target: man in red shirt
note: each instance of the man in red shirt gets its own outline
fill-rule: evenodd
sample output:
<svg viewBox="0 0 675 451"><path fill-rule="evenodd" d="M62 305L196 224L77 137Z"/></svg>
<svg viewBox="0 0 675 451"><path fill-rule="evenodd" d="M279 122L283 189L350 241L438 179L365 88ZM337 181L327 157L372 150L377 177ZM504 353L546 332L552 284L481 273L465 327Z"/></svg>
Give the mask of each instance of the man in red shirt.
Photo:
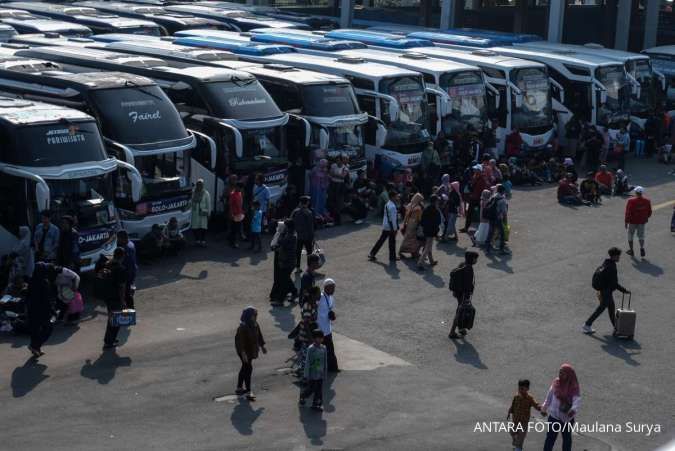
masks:
<svg viewBox="0 0 675 451"><path fill-rule="evenodd" d="M625 227L628 231L628 239L629 249L627 252L628 255L633 256L633 239L636 231L639 239L641 257L645 257L646 254L644 248L645 225L652 213L651 203L648 198L643 197L644 189L640 186L635 187L635 196L627 201L625 212Z"/></svg>
<svg viewBox="0 0 675 451"><path fill-rule="evenodd" d="M476 209L480 209L480 197L484 189L488 189L489 187L482 172L483 167L479 164L472 168L473 172L472 178L470 183L471 191L469 195L469 201L466 214L466 219L464 228L459 231L467 234L472 221L472 212Z"/></svg>
<svg viewBox="0 0 675 451"><path fill-rule="evenodd" d="M600 190L600 194L611 195L612 191L613 183L613 176L611 172L607 170L607 165L601 165L598 172L595 174L594 179L598 183Z"/></svg>

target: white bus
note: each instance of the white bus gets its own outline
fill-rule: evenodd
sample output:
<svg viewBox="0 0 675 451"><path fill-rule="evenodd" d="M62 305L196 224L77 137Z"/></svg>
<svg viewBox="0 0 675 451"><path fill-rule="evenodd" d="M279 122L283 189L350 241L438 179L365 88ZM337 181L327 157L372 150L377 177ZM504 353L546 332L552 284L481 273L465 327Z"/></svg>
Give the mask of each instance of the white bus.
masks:
<svg viewBox="0 0 675 451"><path fill-rule="evenodd" d="M606 48L599 44L576 45L552 43L545 41L533 41L531 42L513 44L518 47L553 52L574 52L581 55L595 56L621 62L625 67L628 76L639 89L633 89L630 104L631 122L642 128L648 116L654 113L663 100L666 83L664 75L653 67L649 55Z"/></svg>
<svg viewBox="0 0 675 451"><path fill-rule="evenodd" d="M642 52L650 57L653 67L663 73L666 80L665 99L665 109L671 115L675 115L675 45L668 45L647 49Z"/></svg>
<svg viewBox="0 0 675 451"><path fill-rule="evenodd" d="M479 67L483 72L487 83L497 89L499 95L488 98L488 112L497 123L497 148L499 153L504 153L506 137L517 129L527 149L537 150L546 148L554 134L554 124L551 101L551 91L555 91L559 96L564 96L562 88L556 83L551 81L545 65L522 59L505 57L489 51L479 50L470 52L436 47L431 41L369 31L349 30L336 30L324 34L327 38L359 41L378 49L407 53L412 52L422 54L430 57L458 62Z"/></svg>
<svg viewBox="0 0 675 451"><path fill-rule="evenodd" d="M50 209L54 223L67 214L75 219L79 232L80 266L81 271L91 271L101 254L111 255L116 245L116 232L120 224L113 204L114 192L113 180L119 167L123 168L140 181L140 175L132 166L108 157L94 118L78 110L19 98L0 97L0 132L3 144L0 150L0 191L4 194L0 203L0 255L7 255L18 242L19 227L26 226L33 231L38 224L41 211ZM0 64L3 68L16 64L40 65L34 62L4 58Z"/></svg>
<svg viewBox="0 0 675 451"><path fill-rule="evenodd" d="M344 77L352 83L361 109L379 120L376 127L369 127L366 134L366 154L369 160L374 161L377 155L395 161L404 167L412 167L420 164L422 151L431 138L427 124L428 120L426 91L423 76L417 72L386 65L369 62L359 58L340 57L336 58L299 54L293 47L274 45L262 45L228 38L229 32L221 32L217 30L195 30L176 33L181 36L175 40L175 44L228 50L239 55L240 59L266 64L280 64Z"/></svg>

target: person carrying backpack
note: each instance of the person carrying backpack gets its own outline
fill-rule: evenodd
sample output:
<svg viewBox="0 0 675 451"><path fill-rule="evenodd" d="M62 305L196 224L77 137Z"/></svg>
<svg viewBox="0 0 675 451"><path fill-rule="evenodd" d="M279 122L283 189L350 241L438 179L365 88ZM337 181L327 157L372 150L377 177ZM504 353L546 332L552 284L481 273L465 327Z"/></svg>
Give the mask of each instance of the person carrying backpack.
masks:
<svg viewBox="0 0 675 451"><path fill-rule="evenodd" d="M611 322L615 326L615 313L616 309L613 297L613 291L618 290L628 295L631 292L619 284L616 263L620 260L621 250L615 247L611 247L608 252L609 256L600 267L598 267L593 275L592 282L592 287L599 292L599 296L600 304L581 328L584 333L591 334L596 331L591 327L593 322L599 317L606 308Z"/></svg>
<svg viewBox="0 0 675 451"><path fill-rule="evenodd" d="M449 288L452 294L457 300L458 304L448 337L453 340L461 337L455 332L460 325L460 316L465 313L461 309L472 308L470 300L475 286L475 280L473 266L476 262L478 257L478 253L471 251L465 251L465 261L461 263L458 267L451 271L450 276ZM466 329L460 327L459 333L463 336L467 333Z"/></svg>

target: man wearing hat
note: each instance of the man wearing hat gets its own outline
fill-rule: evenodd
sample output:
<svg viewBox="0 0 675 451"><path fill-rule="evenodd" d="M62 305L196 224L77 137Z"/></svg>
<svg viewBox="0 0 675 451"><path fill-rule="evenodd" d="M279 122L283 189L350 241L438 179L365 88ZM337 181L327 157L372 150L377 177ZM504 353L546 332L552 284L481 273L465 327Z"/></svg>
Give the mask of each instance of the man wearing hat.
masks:
<svg viewBox="0 0 675 451"><path fill-rule="evenodd" d="M629 249L626 254L633 256L634 254L633 241L635 233L637 232L640 248L640 253L641 257L645 257L646 253L644 247L645 225L652 213L651 203L650 200L644 197L644 187L638 186L634 189L635 195L627 201L625 212L625 227L628 232L628 241Z"/></svg>

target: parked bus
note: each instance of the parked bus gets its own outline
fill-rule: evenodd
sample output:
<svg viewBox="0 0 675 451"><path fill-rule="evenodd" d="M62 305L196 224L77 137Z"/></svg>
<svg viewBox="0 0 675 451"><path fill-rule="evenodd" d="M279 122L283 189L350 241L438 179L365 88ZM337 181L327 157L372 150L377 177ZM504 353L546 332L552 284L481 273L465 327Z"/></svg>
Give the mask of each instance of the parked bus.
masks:
<svg viewBox="0 0 675 451"><path fill-rule="evenodd" d="M638 87L638 82L629 78L623 63L606 57L585 55L570 51L549 52L517 46L495 48L491 50L501 55L532 60L545 64L551 77L564 88L565 93L564 100L554 95L554 109L557 115L559 129L564 131L564 127L574 114L578 118L606 128L612 137L623 126L627 126L630 121L630 104L631 92ZM561 141L565 142L565 135L561 132Z"/></svg>
<svg viewBox="0 0 675 451"><path fill-rule="evenodd" d="M134 167L107 157L95 118L75 109L18 98L0 97L0 132L3 144L0 150L0 189L4 195L0 205L0 255L7 255L19 241L19 227L26 226L33 231L38 224L41 211L50 210L57 225L65 215L73 217L79 232L80 266L81 271L91 271L101 254L111 255L116 245L116 232L119 226L118 217L113 204L114 192L113 183L118 167L122 167L138 181L140 176ZM0 59L2 71L27 63L35 67L41 64L10 57Z"/></svg>
<svg viewBox="0 0 675 451"><path fill-rule="evenodd" d="M245 11L222 8L215 6L207 6L196 4L167 5L166 10L177 12L188 13L198 17L203 17L221 22L231 26L236 31L248 31L255 28L299 28L310 29L307 25L297 22L285 21L263 16L255 15Z"/></svg>
<svg viewBox="0 0 675 451"><path fill-rule="evenodd" d="M647 49L642 52L650 57L653 67L663 74L666 80L665 97L664 101L666 110L675 117L675 45L661 46Z"/></svg>
<svg viewBox="0 0 675 451"><path fill-rule="evenodd" d="M197 145L199 151L208 147L208 140L184 127L180 116L166 95L156 83L144 77L116 72L67 73L53 62L40 60L40 65L17 64L0 69L0 91L7 91L24 97L72 107L90 113L98 119L108 154L135 167L142 179L115 177L115 202L123 227L128 230L132 239L139 239L150 230L153 224L166 224L171 217L176 217L182 231L189 228L191 218L190 201L190 155Z"/></svg>
<svg viewBox="0 0 675 451"><path fill-rule="evenodd" d="M66 4L59 4L27 1L25 2L10 2L3 5L3 7L28 11L38 16L50 18L79 24L88 27L94 33L114 33L112 32L147 34L159 36L163 30L154 22L123 17L108 13L103 13L98 11L93 8L73 6Z"/></svg>
<svg viewBox="0 0 675 451"><path fill-rule="evenodd" d="M206 28L221 29L225 27L221 22L196 16L182 12L169 11L160 6L131 4L118 1L87 0L74 3L77 6L94 8L99 11L137 19L143 19L154 22L163 28L164 34L171 35L177 31L194 28Z"/></svg>
<svg viewBox="0 0 675 451"><path fill-rule="evenodd" d="M17 31L11 26L7 24L0 23L0 42L8 42L12 38L17 35Z"/></svg>
<svg viewBox="0 0 675 451"><path fill-rule="evenodd" d="M2 8L0 11L0 21L4 24L11 25L17 32L22 34L31 33L57 33L64 36L83 37L91 36L92 30L83 25L60 20L41 18L27 11L16 9Z"/></svg>
<svg viewBox="0 0 675 451"><path fill-rule="evenodd" d="M280 45L259 45L245 41L231 39L227 36L232 33L210 30L196 31L179 32L175 43L179 44L228 50L239 55L242 60L270 64L281 64L340 76L349 80L354 87L361 110L378 119L366 130L366 155L369 160L375 161L376 155L405 167L417 166L421 161L421 152L431 138L428 128L428 105L423 77L417 72L386 65L368 62L362 59L341 57L335 58L300 54L292 47Z"/></svg>
<svg viewBox="0 0 675 451"><path fill-rule="evenodd" d="M249 73L227 69L193 64L189 67L170 67L170 62L154 57L132 55L106 50L69 47L44 47L18 51L16 55L53 61L69 72L102 71L123 71L153 79L165 92L174 103L186 126L209 141L211 145L192 152L192 181L202 178L216 199L221 199L228 175L237 174L242 182L252 181L254 174L260 172L264 174L266 184L270 187L272 201L277 201L286 186L288 163L286 140L286 127L289 117L278 108L274 101L256 79Z"/></svg>
<svg viewBox="0 0 675 451"><path fill-rule="evenodd" d="M424 77L429 105L429 130L434 137L440 133L452 140L459 136L470 126L480 133L488 122L485 82L482 73L478 67L450 61L431 58L425 55L416 53L395 53L381 50L369 49L365 44L353 41L332 40L311 33L294 30L267 30L254 30L250 39L255 42L284 44L294 46L299 52L313 55L361 58L367 61L390 65L419 72Z"/></svg>
<svg viewBox="0 0 675 451"><path fill-rule="evenodd" d="M631 122L635 124L642 129L648 116L654 113L663 102L666 85L665 76L653 68L648 55L606 48L598 44L575 45L551 43L544 41L534 41L521 44L516 44L518 48L524 48L552 52L572 52L581 55L595 56L621 62L625 67L628 76L639 89L633 89L630 104Z"/></svg>
<svg viewBox="0 0 675 451"><path fill-rule="evenodd" d="M362 33L356 29L344 32L333 31L325 34L326 37L364 42L372 48L419 53L430 57L454 61L478 67L483 71L486 81L497 90L499 95L488 98L488 113L492 120L496 122L497 149L501 154L505 149L506 137L517 129L526 149L536 150L547 148L555 130L551 96L552 91L559 98L564 98L564 91L558 83L550 79L545 65L524 59L505 57L490 51L480 50L471 52L435 47L430 40L420 47L398 49L396 41L413 38L401 38L387 34L372 32Z"/></svg>

